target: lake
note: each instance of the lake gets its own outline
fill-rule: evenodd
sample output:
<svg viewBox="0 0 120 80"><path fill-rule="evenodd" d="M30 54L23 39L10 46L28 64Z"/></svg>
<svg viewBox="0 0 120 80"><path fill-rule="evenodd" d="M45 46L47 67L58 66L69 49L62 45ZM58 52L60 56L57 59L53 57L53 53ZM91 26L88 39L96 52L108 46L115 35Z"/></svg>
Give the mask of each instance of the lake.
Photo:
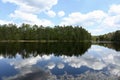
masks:
<svg viewBox="0 0 120 80"><path fill-rule="evenodd" d="M120 44L116 44L110 43L105 44L99 43L100 44L82 43L75 43L71 42L67 43L68 42L58 43L59 42L53 43L54 42L48 43L37 43L39 42L33 43L35 42L27 43L28 42L23 43L23 42L18 43L12 42L14 43L1 42L0 45L0 80L120 80Z"/></svg>

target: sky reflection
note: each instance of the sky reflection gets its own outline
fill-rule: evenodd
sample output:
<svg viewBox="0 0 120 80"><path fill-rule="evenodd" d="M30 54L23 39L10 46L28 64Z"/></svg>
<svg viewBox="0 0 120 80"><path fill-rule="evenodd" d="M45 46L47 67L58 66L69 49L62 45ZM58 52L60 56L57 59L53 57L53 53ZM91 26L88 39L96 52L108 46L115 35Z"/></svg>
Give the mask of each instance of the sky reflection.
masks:
<svg viewBox="0 0 120 80"><path fill-rule="evenodd" d="M102 46L94 45L92 45L84 55L80 56L65 56L67 55L56 56L53 54L48 55L44 54L45 55L39 56L39 55L35 57L32 56L28 58L24 59L16 59L18 58L9 61L8 63L18 72L16 75L12 76L2 76L2 79L5 80L25 80L29 78L31 78L31 80L45 80L49 78L52 79L62 78L64 75L64 77L67 76L67 78L76 78L74 79L81 78L82 80L83 76L89 77L88 76L99 78L97 76L104 76L103 79L107 79L116 80L120 77L120 52L118 52L112 49L106 48ZM72 74L74 73L77 72L75 75L78 76L76 77ZM1 55L0 60L4 59L3 58ZM63 73L59 75L56 75L60 73ZM81 71L83 72L78 72ZM97 79L99 80L101 79ZM109 76L106 76L107 75ZM114 79L111 79L112 78Z"/></svg>

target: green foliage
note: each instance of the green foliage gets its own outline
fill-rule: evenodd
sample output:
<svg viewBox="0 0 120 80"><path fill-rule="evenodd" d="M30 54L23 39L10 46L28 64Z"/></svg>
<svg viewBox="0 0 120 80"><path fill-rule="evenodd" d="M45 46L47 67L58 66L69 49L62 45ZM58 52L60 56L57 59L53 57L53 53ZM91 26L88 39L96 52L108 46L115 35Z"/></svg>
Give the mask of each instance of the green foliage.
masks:
<svg viewBox="0 0 120 80"><path fill-rule="evenodd" d="M110 33L98 36L92 37L92 40L101 41L109 41L120 42L120 30L117 30L117 31Z"/></svg>
<svg viewBox="0 0 120 80"><path fill-rule="evenodd" d="M113 41L117 41L120 42L120 30L119 30L115 32L112 38Z"/></svg>
<svg viewBox="0 0 120 80"><path fill-rule="evenodd" d="M77 26L73 27L74 26L55 26L54 28L52 27L46 27L35 25L23 24L19 27L18 27L14 24L8 24L3 25L0 25L0 40L43 40L47 41L49 40L64 41L78 41L91 40L91 35L88 31L81 27Z"/></svg>

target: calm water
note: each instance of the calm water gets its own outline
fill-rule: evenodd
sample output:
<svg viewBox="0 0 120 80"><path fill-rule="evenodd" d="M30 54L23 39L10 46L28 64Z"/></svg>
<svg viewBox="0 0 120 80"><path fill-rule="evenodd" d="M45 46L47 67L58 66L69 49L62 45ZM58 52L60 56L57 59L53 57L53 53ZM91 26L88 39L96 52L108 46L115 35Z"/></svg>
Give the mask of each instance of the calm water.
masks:
<svg viewBox="0 0 120 80"><path fill-rule="evenodd" d="M73 79L74 80L120 80L120 45L118 44L101 44L81 43L0 43L0 80L69 80Z"/></svg>

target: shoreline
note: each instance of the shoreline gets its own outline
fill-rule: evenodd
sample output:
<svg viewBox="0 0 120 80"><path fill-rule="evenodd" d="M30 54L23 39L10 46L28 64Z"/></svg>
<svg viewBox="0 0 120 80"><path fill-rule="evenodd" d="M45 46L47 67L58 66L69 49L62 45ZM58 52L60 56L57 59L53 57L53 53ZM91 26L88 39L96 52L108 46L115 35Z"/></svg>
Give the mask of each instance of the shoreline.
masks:
<svg viewBox="0 0 120 80"><path fill-rule="evenodd" d="M93 44L95 44L99 43L97 44L102 43L107 43L105 44L114 43L120 43L120 42L110 41L91 41L87 40L81 41L67 40L0 40L0 42L39 42L43 43L52 42L89 42Z"/></svg>
<svg viewBox="0 0 120 80"><path fill-rule="evenodd" d="M70 41L66 40L60 40L62 41L58 40L0 40L0 42L92 42L87 40L83 41L79 41L69 40Z"/></svg>

